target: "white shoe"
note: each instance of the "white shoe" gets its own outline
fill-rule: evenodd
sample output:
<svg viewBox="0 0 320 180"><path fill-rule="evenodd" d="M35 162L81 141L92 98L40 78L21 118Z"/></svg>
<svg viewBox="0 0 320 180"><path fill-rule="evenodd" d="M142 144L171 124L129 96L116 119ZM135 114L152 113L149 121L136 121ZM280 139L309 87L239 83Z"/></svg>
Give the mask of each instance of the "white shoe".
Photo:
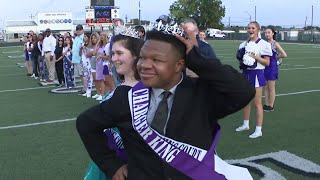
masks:
<svg viewBox="0 0 320 180"><path fill-rule="evenodd" d="M96 99L96 100L101 101L102 100L102 96L100 94Z"/></svg>
<svg viewBox="0 0 320 180"><path fill-rule="evenodd" d="M81 96L86 97L87 97L87 93L83 93L85 94L81 94Z"/></svg>
<svg viewBox="0 0 320 180"><path fill-rule="evenodd" d="M94 99L95 99L100 96L99 95L99 94L97 94L91 97Z"/></svg>
<svg viewBox="0 0 320 180"><path fill-rule="evenodd" d="M32 74L31 77L34 78L35 76L35 74Z"/></svg>
<svg viewBox="0 0 320 180"><path fill-rule="evenodd" d="M243 125L239 127L235 130L238 132L245 131L245 130L249 130L249 126L245 126Z"/></svg>
<svg viewBox="0 0 320 180"><path fill-rule="evenodd" d="M40 77L35 76L34 79L36 80Z"/></svg>
<svg viewBox="0 0 320 180"><path fill-rule="evenodd" d="M86 95L87 98L90 98L91 96L90 92L89 94L88 92Z"/></svg>
<svg viewBox="0 0 320 180"><path fill-rule="evenodd" d="M261 136L262 136L262 131L259 132L255 131L254 133L249 136L249 138L257 138Z"/></svg>

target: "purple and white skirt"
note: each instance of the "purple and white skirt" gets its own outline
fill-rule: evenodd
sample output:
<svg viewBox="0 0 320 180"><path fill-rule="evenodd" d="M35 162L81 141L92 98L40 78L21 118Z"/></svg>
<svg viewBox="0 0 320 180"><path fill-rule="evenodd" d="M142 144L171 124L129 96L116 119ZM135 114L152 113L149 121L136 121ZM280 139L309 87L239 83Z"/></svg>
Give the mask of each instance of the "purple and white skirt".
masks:
<svg viewBox="0 0 320 180"><path fill-rule="evenodd" d="M264 72L265 77L267 81L270 80L278 80L278 69L277 60L275 59L270 59L270 63L269 66L266 66Z"/></svg>
<svg viewBox="0 0 320 180"><path fill-rule="evenodd" d="M256 69L252 70L248 69L244 69L246 70L243 70L243 74L244 76L249 82L251 84L255 87L257 88L258 87L262 87L266 85L266 80L264 74L264 70L262 69Z"/></svg>

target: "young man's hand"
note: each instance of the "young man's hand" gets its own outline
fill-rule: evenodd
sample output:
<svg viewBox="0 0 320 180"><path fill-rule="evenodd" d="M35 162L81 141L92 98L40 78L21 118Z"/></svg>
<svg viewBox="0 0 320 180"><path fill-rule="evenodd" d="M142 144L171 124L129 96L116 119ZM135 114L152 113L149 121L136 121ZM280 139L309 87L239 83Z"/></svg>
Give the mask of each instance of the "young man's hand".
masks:
<svg viewBox="0 0 320 180"><path fill-rule="evenodd" d="M127 178L128 172L127 168L127 164L126 164L122 166L117 170L116 174L112 177L112 180L125 180Z"/></svg>

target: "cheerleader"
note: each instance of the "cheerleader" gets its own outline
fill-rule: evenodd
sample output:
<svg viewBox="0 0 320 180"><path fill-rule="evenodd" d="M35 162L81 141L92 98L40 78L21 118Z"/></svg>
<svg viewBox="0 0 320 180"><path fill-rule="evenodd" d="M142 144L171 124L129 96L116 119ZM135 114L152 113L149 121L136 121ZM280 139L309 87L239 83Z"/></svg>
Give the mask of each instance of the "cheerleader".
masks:
<svg viewBox="0 0 320 180"><path fill-rule="evenodd" d="M249 35L249 40L244 42L240 44L238 53L237 57L240 62L240 67L242 70L244 75L248 80L255 88L256 92L254 100L254 106L256 110L256 128L253 134L248 137L252 138L256 138L262 136L263 111L262 102L262 87L266 85L266 80L264 76L264 72L265 66L268 66L270 62L270 57L272 54L271 45L267 42L259 38L258 34L260 33L260 25L256 22L250 22L247 27L247 31ZM244 109L244 121L242 125L235 130L240 131L249 130L249 122L251 106L250 102Z"/></svg>
<svg viewBox="0 0 320 180"><path fill-rule="evenodd" d="M263 107L264 111L268 112L274 110L275 94L275 83L278 78L278 65L281 59L287 57L285 50L281 47L279 43L275 41L276 37L276 33L274 29L272 28L267 28L265 31L265 36L267 40L271 45L273 55L270 58L270 65L265 68L264 74L267 81L267 84L265 88L265 104ZM276 53L279 52L279 54Z"/></svg>

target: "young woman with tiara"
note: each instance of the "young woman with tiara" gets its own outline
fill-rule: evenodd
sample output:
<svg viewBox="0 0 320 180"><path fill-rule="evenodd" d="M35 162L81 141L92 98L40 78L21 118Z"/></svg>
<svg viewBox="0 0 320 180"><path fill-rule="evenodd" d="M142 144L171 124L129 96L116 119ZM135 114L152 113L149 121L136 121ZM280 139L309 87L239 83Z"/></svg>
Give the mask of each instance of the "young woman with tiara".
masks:
<svg viewBox="0 0 320 180"><path fill-rule="evenodd" d="M260 25L256 22L250 22L247 27L247 32L249 35L249 40L246 41L240 44L239 49L237 54L237 58L240 62L240 67L242 70L244 75L248 80L256 89L256 93L254 99L254 106L256 110L256 127L254 133L249 136L251 138L256 138L262 136L263 111L262 102L262 88L266 85L266 81L264 73L265 66L268 66L270 62L270 58L272 55L271 44L259 38L260 30ZM235 130L240 131L249 130L249 121L250 117L251 103L249 103L244 109L244 120L242 125Z"/></svg>
<svg viewBox="0 0 320 180"><path fill-rule="evenodd" d="M91 54L90 55L91 50L87 47L90 43L90 39L91 33L85 33L83 38L84 42L83 46L81 48L82 57L82 61L80 62L83 70L84 76L84 81L86 89L86 93L82 94L82 96L89 98L91 97L92 87L93 79L91 69L91 64L90 60Z"/></svg>
<svg viewBox="0 0 320 180"><path fill-rule="evenodd" d="M139 59L140 51L143 44L143 40L139 39L136 37L127 36L119 34L113 37L113 41L111 51L112 59L111 59L116 68L116 72L119 74L121 79L122 79L123 83L116 87L116 89L112 91L102 103L106 101L112 100L113 94L117 91L126 91L135 85L140 79L137 69L136 65ZM109 147L105 147L110 149L115 150L117 154L123 161L127 161L126 153L122 144L123 143L115 142L115 136L120 136L119 131L116 127L112 129L105 130L106 136L108 137L108 141ZM92 162L91 162L88 169L84 180L106 180L105 174Z"/></svg>
<svg viewBox="0 0 320 180"><path fill-rule="evenodd" d="M72 41L71 37L66 37L65 40L65 45L63 49L63 53L64 61L63 59L64 65L64 70L65 84L68 89L74 88L75 87L74 76L74 69L72 63Z"/></svg>
<svg viewBox="0 0 320 180"><path fill-rule="evenodd" d="M274 29L272 28L267 28L265 31L265 36L267 40L271 45L272 51L272 55L270 58L270 62L269 66L266 66L264 73L266 80L267 80L267 84L265 88L265 104L263 107L264 111L268 112L274 110L275 94L275 84L277 79L278 81L278 65L281 59L287 57L287 55L285 51L276 40L276 33Z"/></svg>

